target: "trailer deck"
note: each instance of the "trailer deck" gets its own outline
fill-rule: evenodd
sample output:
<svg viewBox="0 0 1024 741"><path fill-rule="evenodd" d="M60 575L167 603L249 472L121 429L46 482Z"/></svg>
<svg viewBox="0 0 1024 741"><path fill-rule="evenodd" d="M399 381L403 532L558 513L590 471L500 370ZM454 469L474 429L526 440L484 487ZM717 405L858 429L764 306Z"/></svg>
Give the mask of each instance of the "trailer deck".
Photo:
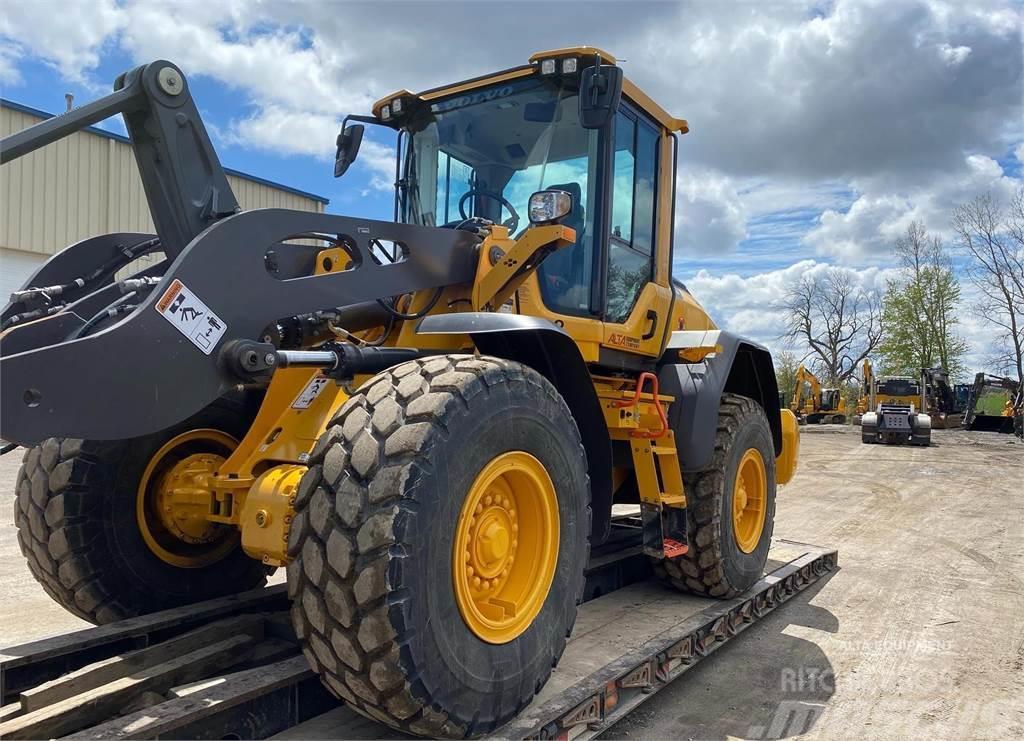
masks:
<svg viewBox="0 0 1024 741"><path fill-rule="evenodd" d="M299 651L288 619L285 586L278 586L89 629L0 650L0 738L269 738L391 738L395 732L340 705L325 691ZM587 739L595 736L793 596L837 569L836 550L776 539L769 554L768 571L754 587L733 600L721 601L678 594L644 577L646 559L629 547L607 555L595 553L588 576L587 601L580 609L572 637L556 670L533 704L495 736L504 739L537 738Z"/></svg>

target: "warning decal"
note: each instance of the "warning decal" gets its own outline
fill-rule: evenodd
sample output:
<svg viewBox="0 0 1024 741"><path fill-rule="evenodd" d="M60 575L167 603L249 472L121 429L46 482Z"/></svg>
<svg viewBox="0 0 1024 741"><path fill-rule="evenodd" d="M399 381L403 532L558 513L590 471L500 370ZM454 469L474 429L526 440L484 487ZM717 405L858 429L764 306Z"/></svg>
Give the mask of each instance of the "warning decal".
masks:
<svg viewBox="0 0 1024 741"><path fill-rule="evenodd" d="M329 379L325 376L318 373L307 384L293 403L291 408L296 409L308 409L319 395L323 388L327 386Z"/></svg>
<svg viewBox="0 0 1024 741"><path fill-rule="evenodd" d="M156 305L156 310L203 352L209 355L226 331L226 324L199 299L179 280L175 279Z"/></svg>

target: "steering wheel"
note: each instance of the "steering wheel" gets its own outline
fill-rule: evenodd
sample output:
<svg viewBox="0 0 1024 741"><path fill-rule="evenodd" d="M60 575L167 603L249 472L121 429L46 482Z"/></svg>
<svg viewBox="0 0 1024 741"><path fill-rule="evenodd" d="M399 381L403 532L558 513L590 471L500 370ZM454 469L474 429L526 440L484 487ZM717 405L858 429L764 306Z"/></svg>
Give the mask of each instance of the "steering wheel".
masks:
<svg viewBox="0 0 1024 741"><path fill-rule="evenodd" d="M503 226L507 227L510 233L515 233L517 227L520 221L520 217L510 202L500 194L492 191L474 188L463 194L458 203L459 212L463 219L468 219L469 217L465 209L466 202L473 196L483 196L498 201L502 206L508 210L511 215L509 219L503 222Z"/></svg>

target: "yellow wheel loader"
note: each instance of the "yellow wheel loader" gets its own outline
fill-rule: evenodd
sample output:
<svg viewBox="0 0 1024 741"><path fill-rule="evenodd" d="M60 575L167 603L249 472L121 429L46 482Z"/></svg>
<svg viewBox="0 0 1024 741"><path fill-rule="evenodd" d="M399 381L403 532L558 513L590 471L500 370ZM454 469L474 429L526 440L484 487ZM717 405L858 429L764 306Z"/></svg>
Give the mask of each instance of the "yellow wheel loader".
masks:
<svg viewBox="0 0 1024 741"><path fill-rule="evenodd" d="M427 736L470 737L491 732L516 715L546 683L573 627L591 550L609 542L613 502L639 505L631 526L657 574L671 587L725 599L743 592L762 575L772 533L776 488L795 473L798 439L795 417L781 408L771 357L763 346L718 328L684 286L671 278L678 137L689 129L628 81L609 53L586 47L546 51L511 69L416 93L401 90L380 100L369 115L348 115L337 138L336 176L355 161L366 126L397 137L395 221L272 209L241 211L215 154L182 72L168 61L156 61L118 77L113 94L2 140L0 161L6 163L111 115L123 114L157 232L94 236L53 256L2 311L0 435L28 447L17 483L16 521L21 549L39 583L62 607L100 624L258 586L273 569L286 566L294 627L310 664L330 690L358 711L402 731ZM123 278L124 267L146 254L163 256L141 272Z"/></svg>

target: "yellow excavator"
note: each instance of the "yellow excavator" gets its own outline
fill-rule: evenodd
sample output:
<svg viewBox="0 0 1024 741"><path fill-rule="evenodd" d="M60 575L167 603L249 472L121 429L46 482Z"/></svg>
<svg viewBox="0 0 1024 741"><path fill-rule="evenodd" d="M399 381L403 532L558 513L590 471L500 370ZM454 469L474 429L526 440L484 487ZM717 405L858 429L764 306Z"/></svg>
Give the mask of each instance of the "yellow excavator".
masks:
<svg viewBox="0 0 1024 741"><path fill-rule="evenodd" d="M814 424L823 423L846 424L846 401L840 388L823 388L819 380L811 371L802 364L798 368L795 379L794 390L790 408L796 416L799 424Z"/></svg>
<svg viewBox="0 0 1024 741"><path fill-rule="evenodd" d="M872 408L871 401L874 385L873 365L869 359L865 358L862 365L862 377L860 394L857 401L852 421L854 425L859 426L861 423L863 414Z"/></svg>
<svg viewBox="0 0 1024 741"><path fill-rule="evenodd" d="M112 94L0 141L0 164L9 162L112 115L123 114L157 233L122 233L89 238L54 255L14 295L2 313L0 435L28 448L18 477L15 512L19 543L33 575L57 602L89 622L104 623L258 587L273 569L286 566L292 623L310 665L330 690L357 711L401 731L431 737L473 737L491 733L527 706L553 673L574 624L593 547L608 546L603 559L641 549L666 585L710 597L733 598L761 579L772 535L776 488L794 474L799 440L794 414L781 409L771 355L763 346L717 327L686 288L671 278L678 142L689 129L628 80L608 52L582 46L543 52L505 70L418 92L399 90L375 103L369 115L347 115L337 139L335 176L352 166L368 125L397 138L394 222L280 209L240 210L180 69L163 60L121 74ZM610 539L613 502L640 505L623 546ZM118 272L145 254L163 257L129 278Z"/></svg>

